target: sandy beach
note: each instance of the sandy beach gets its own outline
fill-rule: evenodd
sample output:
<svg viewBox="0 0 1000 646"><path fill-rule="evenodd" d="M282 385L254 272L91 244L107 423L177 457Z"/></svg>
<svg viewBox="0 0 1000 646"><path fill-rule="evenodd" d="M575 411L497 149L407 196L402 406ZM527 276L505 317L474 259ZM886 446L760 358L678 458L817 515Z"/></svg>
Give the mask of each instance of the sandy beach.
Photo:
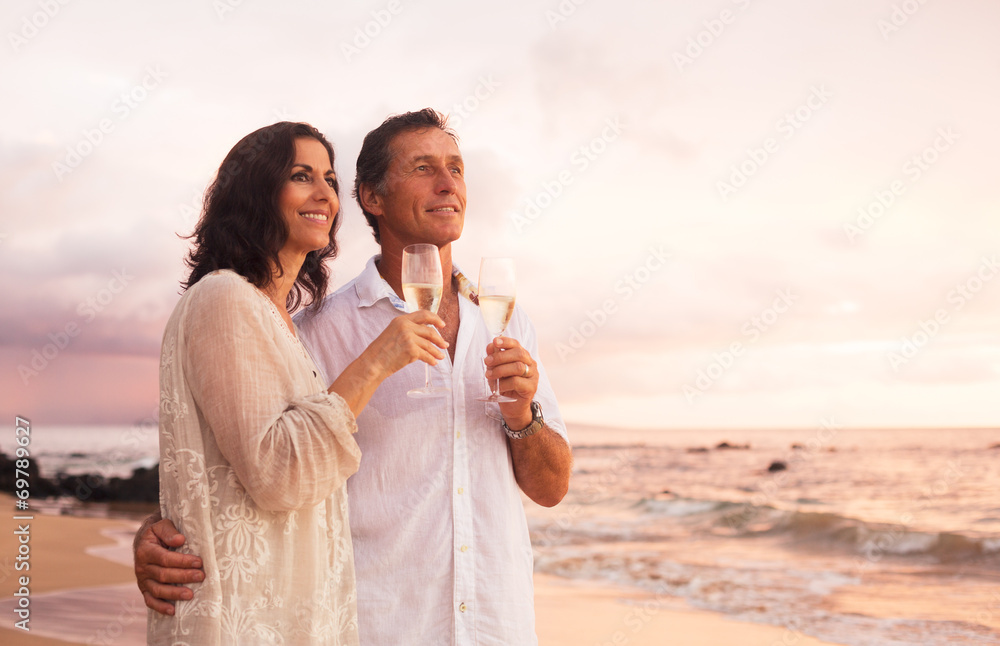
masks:
<svg viewBox="0 0 1000 646"><path fill-rule="evenodd" d="M141 597L133 582L130 591L126 588L133 577L132 568L127 562L126 538L139 524L135 522L14 512L14 498L0 493L0 507L9 510L0 541L0 644L38 646L85 643L92 637L99 639L101 629L115 633L119 624L141 625L143 635L145 620ZM30 633L13 626L20 618L13 613L15 594L19 589L22 575L30 577ZM29 570L16 570L19 544L15 531L25 524L29 524ZM68 624L76 626L77 641L67 641L54 638ZM111 605L105 592L116 589L115 604ZM34 516L30 521L12 520L15 515ZM139 642L112 642L122 644Z"/></svg>
<svg viewBox="0 0 1000 646"><path fill-rule="evenodd" d="M145 611L129 565L129 538L137 526L136 522L35 514L30 527L30 571L14 571L18 549L15 527L0 534L0 607L3 619L0 629L0 643L15 646L50 646L87 643L129 646L144 643ZM828 644L782 628L733 621L715 613L684 609L680 600L594 583L568 580L544 575L535 575L538 642L544 646L663 646L719 646L739 643L744 646L770 646L778 644L815 645ZM14 628L14 595L22 575L30 576L31 632ZM13 510L13 498L0 495L0 505Z"/></svg>

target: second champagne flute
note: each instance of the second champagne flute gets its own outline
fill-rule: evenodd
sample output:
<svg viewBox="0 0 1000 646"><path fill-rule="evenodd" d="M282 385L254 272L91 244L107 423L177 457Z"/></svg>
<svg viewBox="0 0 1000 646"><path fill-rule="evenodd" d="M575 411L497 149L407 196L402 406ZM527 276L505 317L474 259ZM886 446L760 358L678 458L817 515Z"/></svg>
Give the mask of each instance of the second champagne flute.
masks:
<svg viewBox="0 0 1000 646"><path fill-rule="evenodd" d="M479 274L478 297L481 314L492 339L501 335L506 328L514 310L516 291L514 264L513 258L483 258ZM489 396L477 398L478 401L495 402L513 402L517 400L499 393L499 378L491 386L491 392Z"/></svg>
<svg viewBox="0 0 1000 646"><path fill-rule="evenodd" d="M436 314L442 297L443 283L439 248L431 244L414 244L404 248L402 258L401 282L405 301L412 310L426 310ZM411 389L407 392L408 396L416 398L441 396L451 389L441 386L432 386L430 382L430 366L425 363L425 383L423 387Z"/></svg>

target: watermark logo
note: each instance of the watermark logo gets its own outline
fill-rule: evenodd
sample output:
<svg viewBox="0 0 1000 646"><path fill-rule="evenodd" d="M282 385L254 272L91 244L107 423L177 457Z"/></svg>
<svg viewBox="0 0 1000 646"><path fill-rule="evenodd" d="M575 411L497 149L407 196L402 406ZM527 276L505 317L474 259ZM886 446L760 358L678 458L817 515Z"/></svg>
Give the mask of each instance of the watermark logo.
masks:
<svg viewBox="0 0 1000 646"><path fill-rule="evenodd" d="M101 118L95 128L85 128L80 139L76 143L67 146L66 153L61 160L53 162L52 167L57 179L62 182L64 176L71 173L104 142L105 138L115 130L116 124L110 117ZM147 65L143 79L128 91L121 94L111 105L111 112L121 121L127 119L149 96L152 91L158 87L168 75L157 65L151 67Z"/></svg>
<svg viewBox="0 0 1000 646"><path fill-rule="evenodd" d="M562 170L551 179L542 182L541 189L534 196L528 197L518 211L511 215L512 222L519 233L542 215L566 189L574 183L578 174L585 172L607 149L609 145L621 136L624 127L619 116L605 118L605 125L600 134L576 149L569 158L570 168Z"/></svg>
<svg viewBox="0 0 1000 646"><path fill-rule="evenodd" d="M582 517L588 506L612 495L615 486L622 478L624 474L634 470L638 461L635 451L622 449L616 452L610 464L602 468L582 485L573 489L575 500L571 502L564 502L558 506L558 514L553 523L549 524L545 529L532 536L531 543L535 548L545 548L557 544L574 525L575 521Z"/></svg>
<svg viewBox="0 0 1000 646"><path fill-rule="evenodd" d="M395 16L399 15L403 8L401 0L389 0L385 8L371 11L372 18L363 25L356 27L353 39L349 42L341 42L340 49L348 63L370 45L376 38L380 36L393 20Z"/></svg>
<svg viewBox="0 0 1000 646"><path fill-rule="evenodd" d="M707 51L722 35L728 26L732 25L736 20L736 14L729 9L722 9L717 17L704 20L702 24L703 28L694 35L688 38L683 49L674 52L672 58L679 71L682 72ZM751 4L751 0L732 0L744 12Z"/></svg>
<svg viewBox="0 0 1000 646"><path fill-rule="evenodd" d="M244 0L213 0L213 7L219 20L223 21L229 13L232 13L237 8L243 5Z"/></svg>
<svg viewBox="0 0 1000 646"><path fill-rule="evenodd" d="M737 359L745 354L748 345L738 341L730 344L727 348L713 354L711 362L705 367L697 371L693 384L685 384L681 389L688 404L693 404L697 398L706 392L716 383L722 379L735 364ZM755 344L762 335L776 323L782 314L786 313L798 298L791 290L785 289L776 291L776 296L771 305L749 319L741 328L741 333L748 339L747 344Z"/></svg>
<svg viewBox="0 0 1000 646"><path fill-rule="evenodd" d="M204 190L192 189L191 198L188 203L180 203L177 208L184 228L195 226L200 218L203 206L203 200Z"/></svg>
<svg viewBox="0 0 1000 646"><path fill-rule="evenodd" d="M480 105L493 95L501 84L491 75L479 77L479 82L473 91L461 101L452 106L449 116L449 125L455 128L460 127L465 120L480 107Z"/></svg>
<svg viewBox="0 0 1000 646"><path fill-rule="evenodd" d="M649 281L653 274L665 266L671 255L660 246L655 248L650 248L648 254L642 263L615 283L613 290L619 296L605 299L598 308L585 312L585 320L570 328L566 343L556 343L556 352L562 360L576 352L607 323L610 318L619 311L619 303L631 299L638 290Z"/></svg>
<svg viewBox="0 0 1000 646"><path fill-rule="evenodd" d="M759 146L746 148L747 157L744 161L732 164L726 180L717 180L716 188L725 203L748 183L749 179L758 173L779 150L781 145L776 137L768 137ZM775 124L776 131L786 141L790 139L834 96L823 84L811 86L809 95L803 103L781 116Z"/></svg>
<svg viewBox="0 0 1000 646"><path fill-rule="evenodd" d="M67 5L72 0L39 0L38 6L40 10L33 13L29 16L22 16L20 30L8 32L8 39L14 51L17 52L22 48L27 45L29 41L37 36L61 10L62 7Z"/></svg>
<svg viewBox="0 0 1000 646"><path fill-rule="evenodd" d="M32 350L30 360L27 365L18 364L18 373L23 384L27 385L31 378L35 377L49 366L82 330L83 326L91 322L115 299L116 295L122 292L135 277L128 274L125 269L118 271L112 271L112 277L103 288L80 303L75 311L82 321L70 321L61 329L47 335L50 342Z"/></svg>
<svg viewBox="0 0 1000 646"><path fill-rule="evenodd" d="M893 553L899 543L916 523L916 514L922 512L932 500L943 496L968 474L970 468L957 461L948 461L946 469L939 478L924 487L919 498L914 502L913 509L906 511L899 516L899 525L887 531L878 532L861 546L861 555L855 558L855 568L858 573L862 573L880 561L887 554Z"/></svg>
<svg viewBox="0 0 1000 646"><path fill-rule="evenodd" d="M896 372L914 358L950 322L953 313L960 310L981 292L985 285L995 277L1000 269L1000 265L995 255L982 258L975 273L963 282L957 284L946 296L946 302L952 305L952 309L938 308L930 318L918 321L917 325L918 329L908 336L901 337L899 350L886 354L890 367Z"/></svg>
<svg viewBox="0 0 1000 646"><path fill-rule="evenodd" d="M782 488L786 486L789 471L798 464L811 461L829 446L842 428L832 417L820 419L820 426L815 435L803 446L792 450L782 461L788 469L770 473L755 484L756 493L736 511L727 515L726 521L732 530L741 531L754 521L761 509L776 499Z"/></svg>
<svg viewBox="0 0 1000 646"><path fill-rule="evenodd" d="M545 16L551 30L555 30L559 24L565 22L576 12L578 7L583 5L588 0L561 0L558 5L555 11L550 9L545 11Z"/></svg>
<svg viewBox="0 0 1000 646"><path fill-rule="evenodd" d="M917 154L911 155L903 165L902 172L904 178L891 181L886 188L875 190L872 198L866 205L859 207L854 222L844 224L844 233L852 243L873 227L875 223L883 217L895 203L898 198L905 194L907 187L919 181L930 168L940 160L942 154L951 149L961 137L950 128L938 128L935 140Z"/></svg>
<svg viewBox="0 0 1000 646"><path fill-rule="evenodd" d="M900 30L909 20L914 15L926 4L927 0L904 0L903 2L894 4L888 19L881 19L877 22L877 26L884 40L888 42L890 35Z"/></svg>

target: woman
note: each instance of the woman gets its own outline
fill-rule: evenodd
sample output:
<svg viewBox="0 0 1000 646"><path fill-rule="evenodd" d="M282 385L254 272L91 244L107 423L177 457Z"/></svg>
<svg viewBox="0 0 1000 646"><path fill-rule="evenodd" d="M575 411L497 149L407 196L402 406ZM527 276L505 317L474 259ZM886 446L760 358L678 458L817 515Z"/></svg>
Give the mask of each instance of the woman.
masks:
<svg viewBox="0 0 1000 646"><path fill-rule="evenodd" d="M444 326L439 317L424 311L398 318L331 384L326 383L297 337L290 312L305 301L317 308L328 286L325 260L336 255L335 233L340 209L332 146L308 124L282 122L260 129L241 140L227 156L207 194L204 212L194 234L186 290L168 321L162 345L160 373L160 467L161 511L188 539L184 550L202 555L206 577L191 601L178 602L173 617L150 612L148 635L150 644L358 644L353 559L344 482L359 468L360 452L353 438L356 417L383 379L416 359L436 364L446 344L428 324Z"/></svg>

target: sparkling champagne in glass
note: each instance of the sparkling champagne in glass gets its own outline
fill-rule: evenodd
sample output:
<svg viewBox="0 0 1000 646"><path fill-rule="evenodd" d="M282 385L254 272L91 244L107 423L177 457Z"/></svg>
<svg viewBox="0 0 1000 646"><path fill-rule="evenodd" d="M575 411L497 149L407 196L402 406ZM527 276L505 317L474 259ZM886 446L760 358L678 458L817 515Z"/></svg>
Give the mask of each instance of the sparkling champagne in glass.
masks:
<svg viewBox="0 0 1000 646"><path fill-rule="evenodd" d="M514 310L516 292L514 262L512 258L484 258L481 263L478 290L479 307L487 329L493 339L503 334ZM491 385L491 392L489 396L477 399L480 401L495 402L515 402L513 398L500 394L498 378Z"/></svg>
<svg viewBox="0 0 1000 646"><path fill-rule="evenodd" d="M415 244L404 248L402 258L402 287L405 301L412 310L426 310L436 314L443 294L443 283L439 249L433 244ZM449 388L441 386L432 386L430 382L430 366L425 363L425 383L423 387L415 388L408 391L408 396L417 398L426 397L436 397L448 392Z"/></svg>

